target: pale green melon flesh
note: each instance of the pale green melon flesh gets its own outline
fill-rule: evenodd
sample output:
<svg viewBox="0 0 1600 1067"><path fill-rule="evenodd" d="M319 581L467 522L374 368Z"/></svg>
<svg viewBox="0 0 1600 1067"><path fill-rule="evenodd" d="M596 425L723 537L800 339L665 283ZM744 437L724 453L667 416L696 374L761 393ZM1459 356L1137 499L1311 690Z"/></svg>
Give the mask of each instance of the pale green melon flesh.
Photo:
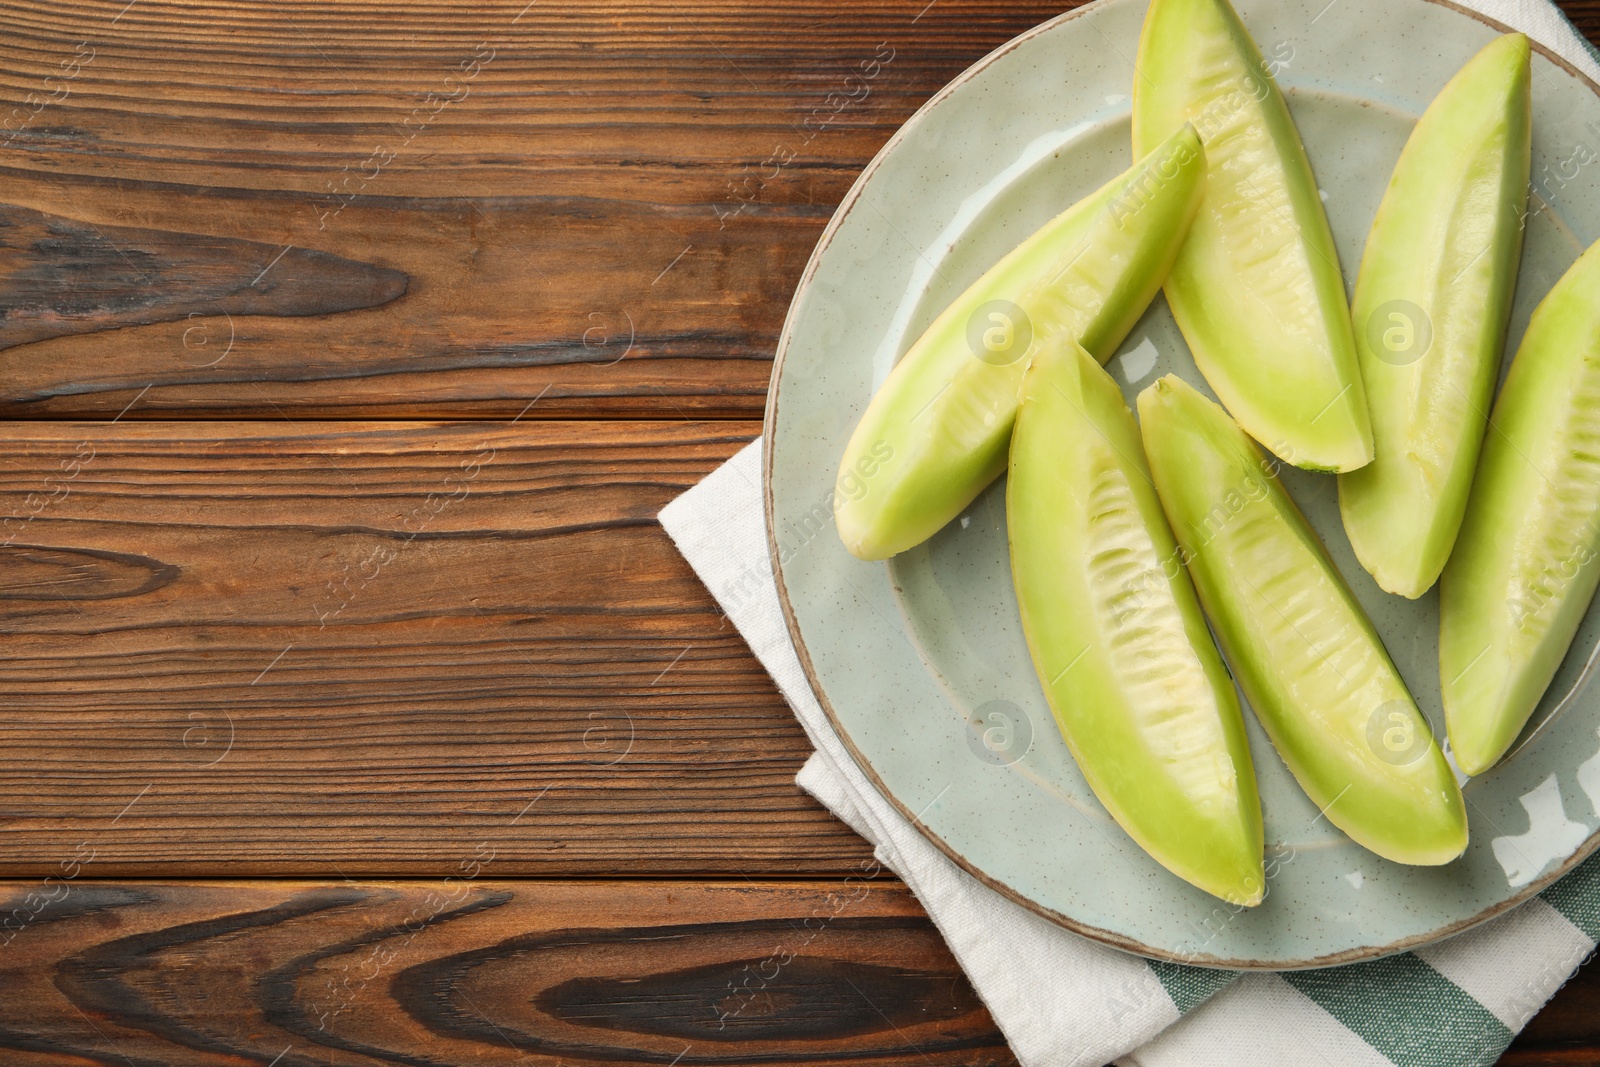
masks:
<svg viewBox="0 0 1600 1067"><path fill-rule="evenodd" d="M1205 161L1194 131L1177 131L1124 174L1054 219L989 270L944 311L901 359L871 401L843 452L834 501L836 526L847 549L861 559L883 559L921 543L955 517L1004 470L1021 381L1034 352L1057 335L1080 343L1102 361L1111 357L1151 301L1167 273L1196 208ZM969 323L984 304L997 298L1015 303L1031 321L1032 347L1013 362L997 364L978 357L969 342Z"/></svg>
<svg viewBox="0 0 1600 1067"><path fill-rule="evenodd" d="M1023 626L1039 678L1062 733L1096 796L1135 841L1172 873L1229 902L1253 906L1264 895L1262 823L1250 751L1232 684L1213 645L1145 466L1137 428L1115 383L1085 351L1069 342L1039 352L1025 378L1010 456L1007 508L1013 574Z"/></svg>
<svg viewBox="0 0 1600 1067"><path fill-rule="evenodd" d="M1338 258L1312 170L1290 113L1253 40L1227 0L1153 0L1142 32L1133 89L1133 138L1135 155L1158 143L1186 122L1194 124L1206 147L1207 169L1204 200L1165 287L1168 302L1203 375L1241 426L1279 457L1296 466L1333 471L1355 470L1373 459L1373 442Z"/></svg>
<svg viewBox="0 0 1600 1067"><path fill-rule="evenodd" d="M1491 42L1446 85L1418 123L1399 161L1369 236L1351 310L1374 432L1376 461L1340 478L1340 506L1346 531L1359 560L1385 590L1416 599L1438 580L1460 528L1498 372L1521 253L1531 148L1530 49L1527 37L1510 33Z"/></svg>
<svg viewBox="0 0 1600 1067"><path fill-rule="evenodd" d="M1441 580L1440 667L1447 726L1457 763L1470 775L1488 770L1506 753L1538 704L1570 646L1600 580L1600 246L1586 251L1537 307L1493 409L1461 531Z"/></svg>
<svg viewBox="0 0 1600 1067"><path fill-rule="evenodd" d="M1407 864L1438 865L1459 857L1468 841L1464 802L1454 776L1377 634L1317 538L1275 476L1275 468L1225 412L1181 380L1168 375L1144 391L1138 401L1143 438L1155 483L1202 602L1240 686L1287 766L1326 818L1362 846L1387 859Z"/></svg>

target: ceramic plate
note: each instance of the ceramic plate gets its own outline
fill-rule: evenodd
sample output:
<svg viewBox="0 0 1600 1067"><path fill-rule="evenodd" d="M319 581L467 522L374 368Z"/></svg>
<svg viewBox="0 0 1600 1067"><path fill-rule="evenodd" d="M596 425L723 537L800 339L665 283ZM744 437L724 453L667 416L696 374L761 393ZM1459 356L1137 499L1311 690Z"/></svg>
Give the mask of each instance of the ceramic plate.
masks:
<svg viewBox="0 0 1600 1067"><path fill-rule="evenodd" d="M1591 609L1573 649L1512 757L1466 786L1472 843L1461 860L1439 869L1393 865L1356 846L1319 816L1247 712L1265 819L1269 875L1267 900L1252 911L1233 909L1171 875L1140 851L1096 801L1061 740L1028 659L1010 580L1002 480L930 542L887 563L860 562L846 554L831 522L835 468L851 429L895 361L939 311L1001 255L1058 212L1130 165L1130 85L1146 0L1099 0L1026 33L968 70L913 117L861 175L821 240L795 296L778 351L765 431L768 526L773 562L792 635L819 698L866 774L923 833L964 868L1016 902L1088 936L1156 958L1235 968L1295 968L1353 961L1415 947L1487 919L1535 893L1594 849L1600 822L1600 691L1587 685L1600 631L1600 608ZM1408 131L1446 80L1502 28L1432 0L1336 0L1321 10L1300 0L1242 0L1237 6L1283 86L1315 167L1349 284L1371 221ZM1534 56L1534 195L1506 362L1537 302L1600 231L1600 100L1595 87L1549 53ZM1412 602L1382 593L1355 561L1339 521L1334 478L1291 471L1284 479L1364 604L1438 735L1443 736L1437 669L1437 595ZM1167 371L1204 385L1160 296L1108 367L1129 397Z"/></svg>

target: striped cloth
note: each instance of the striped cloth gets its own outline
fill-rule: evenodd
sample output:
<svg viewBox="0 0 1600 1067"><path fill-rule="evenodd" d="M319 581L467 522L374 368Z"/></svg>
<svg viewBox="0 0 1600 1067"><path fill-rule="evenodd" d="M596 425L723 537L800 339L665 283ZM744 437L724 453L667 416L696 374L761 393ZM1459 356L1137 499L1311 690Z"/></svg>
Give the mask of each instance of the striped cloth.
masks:
<svg viewBox="0 0 1600 1067"><path fill-rule="evenodd" d="M873 844L878 860L906 883L932 918L1024 1067L1098 1067L1112 1061L1128 1067L1380 1067L1470 1067L1493 1064L1517 1033L1592 951L1600 937L1600 854L1532 901L1472 931L1415 952L1350 966L1315 971L1239 974L1146 960L1080 937L999 896L954 865L883 799L848 755L814 697L787 633L770 568L762 507L760 444L757 440L660 512L661 523L774 679L816 748L796 782ZM1549 46L1599 82L1597 55L1548 0L1478 0L1475 7Z"/></svg>
<svg viewBox="0 0 1600 1067"><path fill-rule="evenodd" d="M1367 963L1325 970L1247 974L1184 1014L1182 1020L1117 1062L1140 1067L1324 1063L1338 1067L1493 1065L1515 1035L1594 949L1600 934L1600 858L1596 856L1533 900L1498 920L1428 948Z"/></svg>

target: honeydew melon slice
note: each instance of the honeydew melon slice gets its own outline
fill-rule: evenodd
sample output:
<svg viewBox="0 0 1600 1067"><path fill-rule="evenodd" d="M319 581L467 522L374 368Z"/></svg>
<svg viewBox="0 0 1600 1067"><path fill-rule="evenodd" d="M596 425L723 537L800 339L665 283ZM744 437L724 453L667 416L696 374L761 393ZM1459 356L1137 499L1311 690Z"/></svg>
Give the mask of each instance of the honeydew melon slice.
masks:
<svg viewBox="0 0 1600 1067"><path fill-rule="evenodd" d="M1196 209L1205 164L1197 135L1190 127L1177 127L1129 170L1047 224L991 268L945 310L900 360L870 402L846 446L837 478L834 502L835 523L847 550L862 560L884 559L921 543L958 515L1004 470L1023 375L1038 348L1057 335L1080 344L1102 362L1110 358L1160 289Z"/></svg>
<svg viewBox="0 0 1600 1067"><path fill-rule="evenodd" d="M1461 531L1441 579L1440 669L1447 728L1456 760L1468 775L1485 772L1505 754L1535 709L1570 646L1600 580L1600 246L1586 250L1535 310L1492 412Z"/></svg>
<svg viewBox="0 0 1600 1067"><path fill-rule="evenodd" d="M1522 250L1531 150L1530 45L1525 35L1507 34L1490 43L1449 81L1418 122L1399 160L1369 235L1351 308L1377 453L1374 463L1338 478L1343 524L1358 558L1383 589L1416 599L1437 581L1459 532L1499 369Z"/></svg>
<svg viewBox="0 0 1600 1067"><path fill-rule="evenodd" d="M1305 519L1276 478L1275 467L1224 411L1180 379L1167 375L1137 398L1142 434L1155 483L1207 616L1245 696L1290 771L1328 820L1365 848L1395 863L1441 865L1461 855L1468 841L1463 795L1429 728L1370 622Z"/></svg>
<svg viewBox="0 0 1600 1067"><path fill-rule="evenodd" d="M1311 469L1347 472L1363 466L1373 458L1373 441L1339 262L1313 173L1292 117L1257 46L1227 0L1152 0L1141 35L1133 89L1133 143L1136 156L1162 141L1185 123L1193 123L1205 146L1207 161L1204 199L1165 286L1168 303L1201 372L1231 414L1248 433L1286 462Z"/></svg>
<svg viewBox="0 0 1600 1067"><path fill-rule="evenodd" d="M1007 505L1012 568L1022 622L1036 670L1061 732L1096 796L1136 843L1174 874L1233 904L1256 905L1264 895L1262 819L1251 757L1235 690L1210 637L1149 475L1137 428L1116 384L1089 354L1070 341L1045 347L1026 373L1010 454Z"/></svg>

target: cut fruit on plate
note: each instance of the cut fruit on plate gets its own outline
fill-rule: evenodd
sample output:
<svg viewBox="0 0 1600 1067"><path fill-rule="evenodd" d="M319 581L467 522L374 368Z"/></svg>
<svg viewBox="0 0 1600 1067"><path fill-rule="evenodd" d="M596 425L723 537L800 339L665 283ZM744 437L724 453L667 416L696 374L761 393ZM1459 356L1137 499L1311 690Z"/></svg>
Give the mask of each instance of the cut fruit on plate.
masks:
<svg viewBox="0 0 1600 1067"><path fill-rule="evenodd" d="M1446 564L1464 515L1500 363L1522 249L1531 150L1530 45L1525 35L1509 34L1492 41L1446 85L1417 124L1398 162L1370 233L1351 308L1377 455L1367 467L1339 476L1340 507L1345 529L1358 558L1384 590L1415 599L1434 584Z"/></svg>
<svg viewBox="0 0 1600 1067"><path fill-rule="evenodd" d="M1240 686L1284 762L1320 812L1358 844L1395 863L1441 865L1459 857L1468 842L1463 795L1428 726L1370 622L1299 510L1277 479L1274 466L1224 411L1182 380L1169 375L1150 386L1137 398L1141 427L1153 478L1203 606Z"/></svg>
<svg viewBox="0 0 1600 1067"><path fill-rule="evenodd" d="M1506 753L1536 708L1572 642L1600 580L1600 244L1586 251L1536 308L1492 412L1460 536L1441 580L1440 670L1447 727L1456 761L1468 775L1487 771Z"/></svg>
<svg viewBox="0 0 1600 1067"><path fill-rule="evenodd" d="M1129 835L1169 871L1228 902L1251 907L1263 898L1263 824L1250 752L1235 691L1211 639L1146 467L1138 430L1116 384L1086 351L1069 341L1045 346L1026 375L1010 455L1007 508L1012 570L1023 627L1037 674L1066 742L1094 793Z"/></svg>
<svg viewBox="0 0 1600 1067"><path fill-rule="evenodd" d="M996 264L945 310L905 354L873 397L846 446L836 482L834 518L846 548L859 559L884 559L922 543L955 517L1004 470L1022 376L1038 346L1056 335L1079 343L1102 361L1110 358L1160 289L1197 207L1205 164L1198 137L1190 127L1177 128L1125 173L1061 214Z"/></svg>
<svg viewBox="0 0 1600 1067"><path fill-rule="evenodd" d="M1241 427L1282 459L1301 468L1343 472L1361 467L1373 458L1372 435L1337 254L1313 173L1294 121L1254 41L1227 0L1153 0L1142 29L1133 88L1133 141L1135 155L1148 151L1185 123L1193 123L1207 150L1204 200L1165 287L1170 308L1206 380Z"/></svg>

